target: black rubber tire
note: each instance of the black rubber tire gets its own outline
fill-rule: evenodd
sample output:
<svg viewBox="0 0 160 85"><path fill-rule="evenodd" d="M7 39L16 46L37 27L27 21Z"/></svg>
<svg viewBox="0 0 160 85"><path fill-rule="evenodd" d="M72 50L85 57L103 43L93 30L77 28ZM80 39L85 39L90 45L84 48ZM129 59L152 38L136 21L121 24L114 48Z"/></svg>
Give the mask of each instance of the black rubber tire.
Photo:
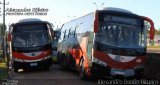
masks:
<svg viewBox="0 0 160 85"><path fill-rule="evenodd" d="M18 68L14 68L14 72L17 73L18 73Z"/></svg>
<svg viewBox="0 0 160 85"><path fill-rule="evenodd" d="M84 68L85 70L84 66L83 62L84 64L84 60L83 57L80 61L80 70L79 74L81 79L84 80L88 80L89 78L89 76L85 74L85 72Z"/></svg>
<svg viewBox="0 0 160 85"><path fill-rule="evenodd" d="M65 60L65 55L62 55L60 62L61 71L62 70L67 70L66 59Z"/></svg>

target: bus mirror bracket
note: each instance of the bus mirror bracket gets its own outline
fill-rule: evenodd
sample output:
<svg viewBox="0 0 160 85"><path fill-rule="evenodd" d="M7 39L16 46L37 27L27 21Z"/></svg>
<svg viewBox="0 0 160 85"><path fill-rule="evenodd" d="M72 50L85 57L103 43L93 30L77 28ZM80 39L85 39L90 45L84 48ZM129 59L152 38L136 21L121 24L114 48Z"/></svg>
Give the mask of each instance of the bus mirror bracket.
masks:
<svg viewBox="0 0 160 85"><path fill-rule="evenodd" d="M149 36L152 41L154 38L154 32L155 30L153 21L149 18L147 17L142 16L143 19L149 22L151 26L150 25L150 29Z"/></svg>
<svg viewBox="0 0 160 85"><path fill-rule="evenodd" d="M95 14L94 27L94 32L97 33L98 31L98 23L99 25L98 20L98 10L96 10Z"/></svg>

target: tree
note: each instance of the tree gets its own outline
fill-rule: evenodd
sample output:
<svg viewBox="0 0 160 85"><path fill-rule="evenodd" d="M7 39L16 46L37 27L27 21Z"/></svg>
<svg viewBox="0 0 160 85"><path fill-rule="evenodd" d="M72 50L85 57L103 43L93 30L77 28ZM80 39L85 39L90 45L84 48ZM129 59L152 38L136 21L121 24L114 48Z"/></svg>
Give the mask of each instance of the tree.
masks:
<svg viewBox="0 0 160 85"><path fill-rule="evenodd" d="M3 26L4 27L2 23L0 23L0 50L2 46L1 47L3 40L3 36L5 36L5 34L6 26L4 30Z"/></svg>
<svg viewBox="0 0 160 85"><path fill-rule="evenodd" d="M0 23L0 47L1 49L2 42L2 38L3 34L2 36L3 32L2 34L3 25L4 24Z"/></svg>

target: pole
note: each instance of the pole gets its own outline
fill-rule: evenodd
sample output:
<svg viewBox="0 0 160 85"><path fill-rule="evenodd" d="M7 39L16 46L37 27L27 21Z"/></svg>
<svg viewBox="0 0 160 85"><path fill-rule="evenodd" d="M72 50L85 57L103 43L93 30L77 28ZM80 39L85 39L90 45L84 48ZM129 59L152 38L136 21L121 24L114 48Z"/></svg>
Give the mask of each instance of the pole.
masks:
<svg viewBox="0 0 160 85"><path fill-rule="evenodd" d="M97 11L98 10L98 6L97 6L96 2L93 2L93 3L96 7Z"/></svg>
<svg viewBox="0 0 160 85"><path fill-rule="evenodd" d="M7 73L8 73L7 77L9 77L9 60L7 56L6 58L6 42L5 38L6 40L5 35L5 26L6 28L5 23L5 0L3 0L3 31L2 29L3 35L2 33L3 37L3 55L6 59L7 57L7 64L6 62L7 69Z"/></svg>
<svg viewBox="0 0 160 85"><path fill-rule="evenodd" d="M3 31L5 31L5 5L5 0L4 0L3 7L3 27L4 25L3 29L4 29Z"/></svg>
<svg viewBox="0 0 160 85"><path fill-rule="evenodd" d="M101 9L99 8L103 8L101 7L106 3L103 3L105 2L101 3L100 7L99 5L96 4L98 3L91 1L93 0L90 0L92 3L96 8L96 10Z"/></svg>

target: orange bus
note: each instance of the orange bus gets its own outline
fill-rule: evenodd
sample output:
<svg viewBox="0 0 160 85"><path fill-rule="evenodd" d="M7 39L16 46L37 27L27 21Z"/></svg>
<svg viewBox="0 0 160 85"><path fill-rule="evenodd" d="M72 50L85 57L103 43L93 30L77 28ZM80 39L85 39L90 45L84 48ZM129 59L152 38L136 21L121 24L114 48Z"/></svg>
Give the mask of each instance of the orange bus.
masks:
<svg viewBox="0 0 160 85"><path fill-rule="evenodd" d="M64 24L63 25L61 29L61 36L59 41L58 54L58 60L60 64L60 65L63 69L72 68L78 70L82 79L86 79L92 76L107 77L113 77L117 76L126 77L133 77L135 76L140 77L143 73L144 68L144 64L146 61L146 46L147 40L146 42L147 30L148 24L150 24L150 39L154 39L154 25L151 19L148 18L143 16L140 16L129 11L124 9L116 8L106 8L102 10L96 10L95 12L91 13L88 14L77 19L71 21Z"/></svg>
<svg viewBox="0 0 160 85"><path fill-rule="evenodd" d="M51 44L52 36L51 31L53 31L51 26L49 22L38 20L40 19L23 19L18 22L13 24L9 27L8 40L8 47L9 53L12 63L13 68L16 73L18 70L19 69L39 68L42 68L49 69L49 68L52 64L52 58L51 56L52 52L52 48Z"/></svg>

